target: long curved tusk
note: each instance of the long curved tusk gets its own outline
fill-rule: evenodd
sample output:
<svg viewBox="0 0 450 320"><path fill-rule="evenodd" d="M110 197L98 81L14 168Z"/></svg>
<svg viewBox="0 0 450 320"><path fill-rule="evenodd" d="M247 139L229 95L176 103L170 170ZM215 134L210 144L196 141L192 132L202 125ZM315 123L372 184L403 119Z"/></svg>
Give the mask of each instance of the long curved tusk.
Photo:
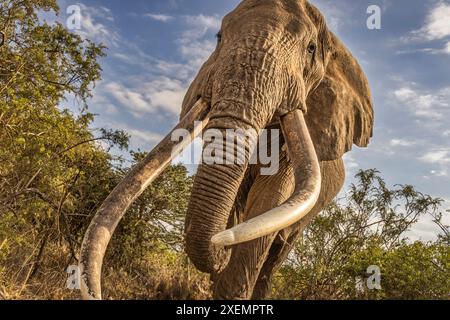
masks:
<svg viewBox="0 0 450 320"><path fill-rule="evenodd" d="M190 144L194 138L200 134L209 121L209 104L200 98L192 109L166 137L138 164L128 174L115 188L103 203L91 222L82 243L79 266L80 270L81 292L83 299L101 299L101 272L103 259L107 246L116 227L128 208L134 201L162 172L170 163L175 156L182 152L183 148ZM172 133L178 129L186 129L190 132L188 136L180 142L172 140ZM201 121L199 126L195 124L197 120Z"/></svg>
<svg viewBox="0 0 450 320"><path fill-rule="evenodd" d="M281 120L282 129L288 149L291 161L294 167L294 172L296 184L293 195L281 205L267 212L234 227L214 235L211 240L214 244L224 246L229 246L256 239L281 230L292 225L302 219L315 205L318 199L321 188L321 175L319 163L302 111L296 110L284 116Z"/></svg>

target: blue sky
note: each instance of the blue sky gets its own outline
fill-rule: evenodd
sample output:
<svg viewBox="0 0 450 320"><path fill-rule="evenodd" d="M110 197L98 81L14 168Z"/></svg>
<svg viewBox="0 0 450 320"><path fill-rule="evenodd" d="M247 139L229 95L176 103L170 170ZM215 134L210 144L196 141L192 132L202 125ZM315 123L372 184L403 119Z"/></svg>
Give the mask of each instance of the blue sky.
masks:
<svg viewBox="0 0 450 320"><path fill-rule="evenodd" d="M368 149L356 149L345 156L348 175L347 184L352 183L352 177L358 169L378 168L389 184L411 184L424 193L443 198L450 204L450 0L310 0L322 11L330 27L343 41L358 59L366 72L371 86L375 105L376 123L373 140ZM214 49L216 42L215 35L219 30L222 17L236 6L240 0L157 0L147 1L91 0L81 2L82 26L80 34L108 46L108 56L102 60L103 80L97 84L90 107L97 116L94 126L126 130L131 135L132 149L150 150L177 122L182 99L190 82L203 62ZM427 217L411 231L411 238L432 239L435 230ZM369 16L366 12L369 5L377 5L382 9L380 30L369 30L365 22ZM76 2L60 0L61 12L60 21L67 19L66 8ZM73 108L69 99L66 107Z"/></svg>

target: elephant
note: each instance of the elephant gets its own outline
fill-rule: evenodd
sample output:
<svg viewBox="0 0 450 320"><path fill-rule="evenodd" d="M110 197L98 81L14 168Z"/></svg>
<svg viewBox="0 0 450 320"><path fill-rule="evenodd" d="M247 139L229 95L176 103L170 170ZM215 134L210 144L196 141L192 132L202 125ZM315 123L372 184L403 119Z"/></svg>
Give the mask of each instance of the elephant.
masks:
<svg viewBox="0 0 450 320"><path fill-rule="evenodd" d="M201 68L191 84L184 98L179 123L173 130L186 129L189 137L180 142L171 140L171 133L154 148L141 163L137 164L107 198L94 217L84 237L80 257L81 290L83 298L101 299L101 267L106 248L115 228L129 206L162 171L178 153L198 135L208 130L226 131L232 129L254 130L258 134L264 129L280 130L279 143L273 144L279 154L279 170L271 175L261 175L262 163L250 163L247 155L241 164L200 164L196 174L186 216L185 229L186 253L197 269L210 275L214 299L265 299L270 292L271 279L288 255L294 243L308 224L334 199L343 187L345 176L343 157L354 146L367 147L373 134L374 114L370 88L366 75L352 54L328 27L320 11L306 0L244 0L230 13L224 17L215 50ZM225 152L237 154L236 148Z"/></svg>

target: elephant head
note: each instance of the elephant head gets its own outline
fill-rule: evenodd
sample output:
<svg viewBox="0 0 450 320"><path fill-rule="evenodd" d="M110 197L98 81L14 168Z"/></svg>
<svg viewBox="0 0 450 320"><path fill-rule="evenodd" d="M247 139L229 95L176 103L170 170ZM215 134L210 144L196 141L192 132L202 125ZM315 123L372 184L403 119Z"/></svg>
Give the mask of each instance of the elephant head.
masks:
<svg viewBox="0 0 450 320"><path fill-rule="evenodd" d="M230 214L247 169L249 152L245 152L243 164L201 164L196 175L186 218L186 251L198 270L210 273L219 272L226 264L229 254L227 247L272 233L296 223L315 206L321 187L320 161L338 159L354 145L366 146L372 134L373 115L370 89L363 71L351 54L329 30L320 12L305 0L244 0L238 7L224 18L216 49L202 67L189 89L183 101L180 124L176 127L189 129L191 138L203 130L251 129L257 134L268 126L280 125L295 172L296 188L291 197L280 206L244 223L234 226ZM171 151L176 145L177 151L183 147L172 141L169 134L115 189L105 201L94 218L83 241L80 261L83 297L90 298L101 298L100 276L103 257L112 233L128 207L169 163L176 152ZM202 126L193 127L194 120L201 120ZM226 150L235 155L239 150Z"/></svg>

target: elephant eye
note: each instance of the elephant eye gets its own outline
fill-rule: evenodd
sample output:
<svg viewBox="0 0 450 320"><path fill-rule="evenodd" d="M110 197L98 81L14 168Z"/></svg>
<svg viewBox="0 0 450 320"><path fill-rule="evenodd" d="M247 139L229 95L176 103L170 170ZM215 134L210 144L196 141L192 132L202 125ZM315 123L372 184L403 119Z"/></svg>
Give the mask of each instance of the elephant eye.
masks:
<svg viewBox="0 0 450 320"><path fill-rule="evenodd" d="M308 45L308 49L307 49L310 54L314 54L317 48L316 44L315 43L311 43Z"/></svg>

